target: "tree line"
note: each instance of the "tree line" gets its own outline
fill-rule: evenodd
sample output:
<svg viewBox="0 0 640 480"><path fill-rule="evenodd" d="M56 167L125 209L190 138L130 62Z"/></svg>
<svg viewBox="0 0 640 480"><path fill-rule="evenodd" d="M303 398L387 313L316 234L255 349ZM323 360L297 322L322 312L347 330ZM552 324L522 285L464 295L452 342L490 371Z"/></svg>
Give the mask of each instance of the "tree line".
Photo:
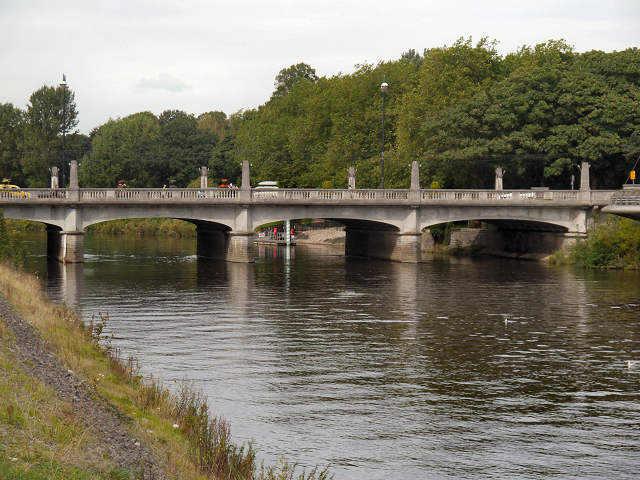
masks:
<svg viewBox="0 0 640 480"><path fill-rule="evenodd" d="M384 147L385 188L409 188L411 161L421 163L421 185L445 188L492 188L495 168L505 169L505 188L528 188L534 186L568 189L572 175L579 177L578 165L585 161L591 164L592 188L619 188L633 167L635 133L640 129L640 50L633 48L611 53L596 51L577 53L563 40L522 47L507 56L498 55L495 42L460 38L454 45L403 53L399 59L374 65L362 64L352 74L321 78L309 64L301 63L279 71L272 96L264 105L232 114L214 111L197 116L178 110L168 110L157 116L147 111L109 121L86 136L73 131L78 115L72 92L67 91L66 125L62 125L62 89L45 86L33 94L25 112L9 104L0 105L0 173L26 186L47 186L48 168L60 162L62 131L67 132L66 158L81 160L80 183L82 187L115 187L120 180L133 187L160 187L171 181L177 186L199 185L199 166L209 166L210 185L216 185L224 179L238 184L242 160L251 161L253 182L276 180L284 187L318 188L323 187L346 188L349 167L356 167L358 188L380 188ZM385 95L384 146L382 142L383 97L380 88L383 77L390 86Z"/></svg>

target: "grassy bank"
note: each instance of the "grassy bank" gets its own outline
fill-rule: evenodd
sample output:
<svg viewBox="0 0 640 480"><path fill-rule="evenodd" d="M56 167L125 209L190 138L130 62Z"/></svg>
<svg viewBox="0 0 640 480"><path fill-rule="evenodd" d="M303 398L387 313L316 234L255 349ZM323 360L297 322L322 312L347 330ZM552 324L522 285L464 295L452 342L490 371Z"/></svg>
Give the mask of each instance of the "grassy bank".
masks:
<svg viewBox="0 0 640 480"><path fill-rule="evenodd" d="M149 236L196 237L196 225L182 220L162 218L149 218L147 219L127 219L104 222L88 226L85 230L86 233L97 233L121 235L126 234ZM8 231L41 231L45 229L45 225L41 223L23 220L7 219L6 223Z"/></svg>
<svg viewBox="0 0 640 480"><path fill-rule="evenodd" d="M93 399L121 419L132 438L141 440L153 453L156 464L168 478L201 479L328 479L327 470L295 475L295 465L282 461L269 468L256 466L253 445L237 445L231 440L229 425L209 411L207 398L186 380L170 391L154 378L141 378L135 358L122 359L119 351L102 334L108 315L98 315L90 325L82 325L73 313L48 301L43 297L39 280L2 263L0 267L0 291L23 320L31 325L47 343L47 348L83 383ZM98 435L99 429L86 425L78 403L61 401L55 390L36 378L20 360L15 344L21 340L9 329L6 318L1 317L0 325L0 479L114 479L149 478L148 472L119 466L105 453L104 442L110 441Z"/></svg>
<svg viewBox="0 0 640 480"><path fill-rule="evenodd" d="M573 246L564 251L557 251L550 259L551 263L568 264L588 268L631 269L635 270L640 269L640 222L612 215L608 215L602 219L590 230L587 238L580 240Z"/></svg>
<svg viewBox="0 0 640 480"><path fill-rule="evenodd" d="M88 233L125 234L132 234L148 236L196 237L196 225L182 220L161 218L150 218L148 219L132 219L108 221L89 226L84 230Z"/></svg>

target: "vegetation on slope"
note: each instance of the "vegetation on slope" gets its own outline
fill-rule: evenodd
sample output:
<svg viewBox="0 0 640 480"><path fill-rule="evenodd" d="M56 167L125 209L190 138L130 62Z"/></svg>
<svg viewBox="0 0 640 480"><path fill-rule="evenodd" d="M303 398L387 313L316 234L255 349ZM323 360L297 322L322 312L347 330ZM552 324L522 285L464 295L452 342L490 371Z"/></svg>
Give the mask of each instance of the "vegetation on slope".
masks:
<svg viewBox="0 0 640 480"><path fill-rule="evenodd" d="M564 251L557 251L551 259L555 263L576 265L580 267L595 268L640 269L640 222L608 214L601 222L596 223L596 227L590 228L588 237L580 240L573 246Z"/></svg>

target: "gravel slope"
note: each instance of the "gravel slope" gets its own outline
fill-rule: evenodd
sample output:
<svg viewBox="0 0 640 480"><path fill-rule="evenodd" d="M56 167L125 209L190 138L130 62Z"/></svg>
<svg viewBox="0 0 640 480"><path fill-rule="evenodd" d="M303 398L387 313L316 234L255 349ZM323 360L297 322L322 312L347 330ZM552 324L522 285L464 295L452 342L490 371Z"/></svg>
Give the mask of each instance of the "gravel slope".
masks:
<svg viewBox="0 0 640 480"><path fill-rule="evenodd" d="M55 390L60 400L71 406L76 415L98 440L101 455L107 455L118 466L136 471L144 472L144 479L165 479L150 453L140 441L132 437L123 426L124 418L108 408L109 403L103 399L94 399L85 386L71 371L67 370L51 351L49 346L29 324L19 318L4 296L0 295L0 315L6 322L7 328L13 333L15 340L9 344L24 372L39 379Z"/></svg>

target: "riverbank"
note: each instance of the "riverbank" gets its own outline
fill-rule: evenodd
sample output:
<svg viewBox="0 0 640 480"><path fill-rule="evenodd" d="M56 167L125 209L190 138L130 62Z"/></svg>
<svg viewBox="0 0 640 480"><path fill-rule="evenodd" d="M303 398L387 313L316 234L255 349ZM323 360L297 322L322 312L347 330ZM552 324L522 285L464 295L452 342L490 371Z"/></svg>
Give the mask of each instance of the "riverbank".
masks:
<svg viewBox="0 0 640 480"><path fill-rule="evenodd" d="M215 479L219 478L268 480L278 478L292 479L295 466L283 461L274 467L258 469L255 463L255 452L251 445L236 445L230 439L228 423L209 412L206 397L187 381L181 382L171 392L152 378L141 378L135 357L124 359L102 332L109 319L101 314L88 325L83 325L72 312L45 300L38 278L1 264L0 273L0 478L39 479L118 479L143 478L147 480L176 478L193 479ZM310 480L327 478L326 470L302 477Z"/></svg>
<svg viewBox="0 0 640 480"><path fill-rule="evenodd" d="M2 265L0 269L0 342L1 346L0 415L0 477L5 478L124 478L142 474L151 479L167 478L161 463L140 434L140 426L111 402L99 384L102 379L115 380L106 360L86 338L71 312L42 300L40 286L37 279Z"/></svg>
<svg viewBox="0 0 640 480"><path fill-rule="evenodd" d="M295 234L295 238L296 242L302 244L345 244L345 234L344 227L335 227L337 228L332 228L313 230L309 230Z"/></svg>

